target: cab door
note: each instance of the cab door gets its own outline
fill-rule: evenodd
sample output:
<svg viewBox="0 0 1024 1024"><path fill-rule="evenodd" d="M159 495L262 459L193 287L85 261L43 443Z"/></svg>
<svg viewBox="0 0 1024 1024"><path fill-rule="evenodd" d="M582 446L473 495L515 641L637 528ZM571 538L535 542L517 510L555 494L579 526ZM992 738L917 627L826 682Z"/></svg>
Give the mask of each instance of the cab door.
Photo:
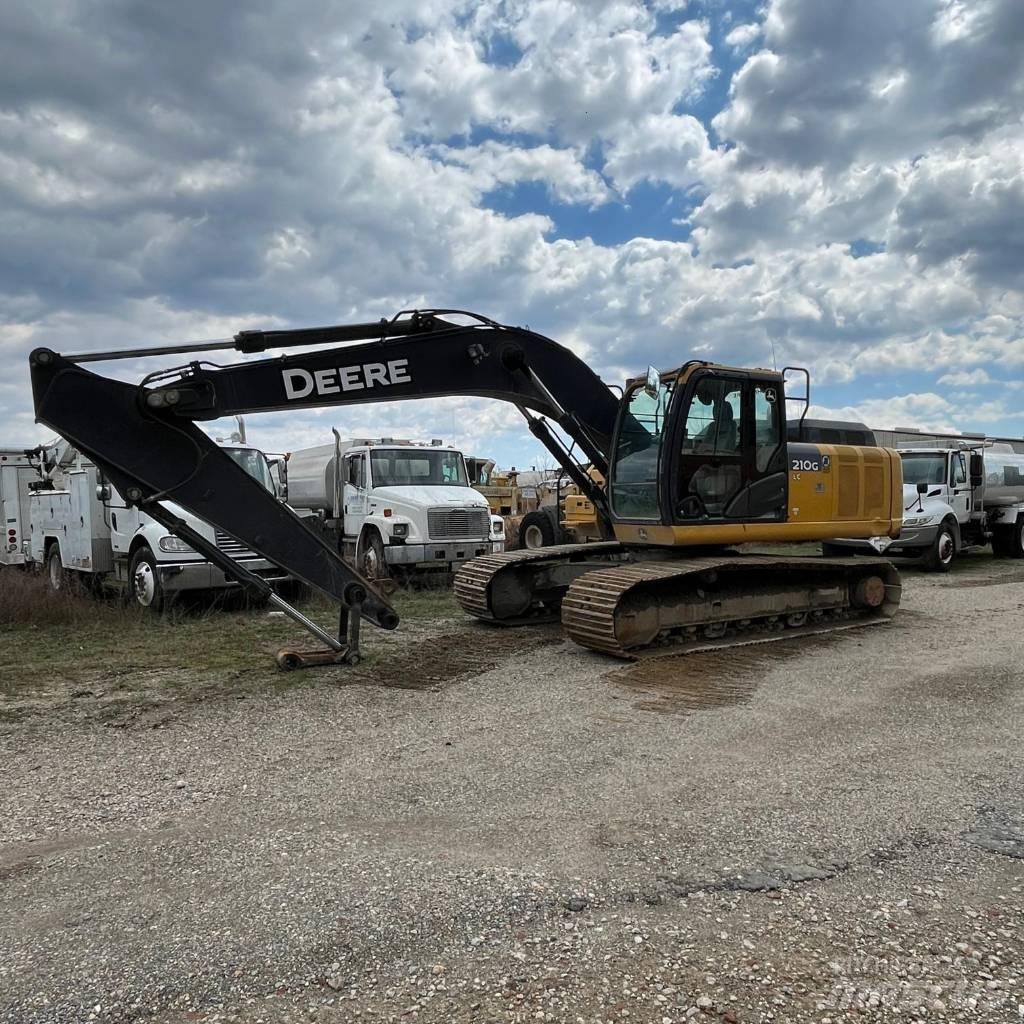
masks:
<svg viewBox="0 0 1024 1024"><path fill-rule="evenodd" d="M367 486L366 457L362 452L346 455L343 461L343 535L349 539L360 535L367 512L368 497Z"/></svg>
<svg viewBox="0 0 1024 1024"><path fill-rule="evenodd" d="M739 520L784 520L788 482L781 389L777 382L742 376L729 377L709 372L700 376L687 388L686 405L679 417L680 443L675 478L674 518L679 523Z"/></svg>
<svg viewBox="0 0 1024 1024"><path fill-rule="evenodd" d="M954 512L958 521L962 524L967 522L971 508L971 488L969 482L967 455L963 452L953 452L950 457L949 482L949 496L948 501Z"/></svg>

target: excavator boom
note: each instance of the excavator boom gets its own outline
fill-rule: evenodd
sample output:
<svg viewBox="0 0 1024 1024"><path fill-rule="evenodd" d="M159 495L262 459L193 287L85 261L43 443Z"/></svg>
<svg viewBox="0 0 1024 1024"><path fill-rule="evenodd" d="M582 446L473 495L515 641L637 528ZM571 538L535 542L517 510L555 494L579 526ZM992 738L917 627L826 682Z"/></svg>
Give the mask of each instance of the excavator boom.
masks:
<svg viewBox="0 0 1024 1024"><path fill-rule="evenodd" d="M29 357L36 416L89 456L121 494L251 589L269 591L268 586L185 525L165 503L173 502L340 602L343 609L357 608L362 617L383 628L395 628L399 618L383 594L280 501L227 456L194 422L250 412L460 395L490 397L513 403L526 415L531 429L607 516L604 498L546 422L552 420L575 441L587 461L605 468L619 402L609 389L574 353L538 334L473 316L467 325L432 312L417 312L388 321L292 331L244 332L225 342L63 356L48 349L37 349ZM138 386L95 374L80 364L100 360L229 348L248 353L284 347L334 346L226 366L197 362L151 375Z"/></svg>

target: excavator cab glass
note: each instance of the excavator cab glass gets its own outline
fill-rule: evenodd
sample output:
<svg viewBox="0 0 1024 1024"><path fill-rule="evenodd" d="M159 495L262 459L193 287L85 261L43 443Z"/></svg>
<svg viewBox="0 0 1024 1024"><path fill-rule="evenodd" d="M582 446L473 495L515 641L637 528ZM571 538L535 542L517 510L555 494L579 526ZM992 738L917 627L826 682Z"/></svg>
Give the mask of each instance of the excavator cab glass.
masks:
<svg viewBox="0 0 1024 1024"><path fill-rule="evenodd" d="M666 426L673 385L658 380L649 386L648 380L636 385L624 397L625 409L619 429L611 474L613 508L616 515L623 519L659 520L659 463L663 436Z"/></svg>
<svg viewBox="0 0 1024 1024"><path fill-rule="evenodd" d="M732 374L716 370L699 372L681 416L682 427L675 478L674 512L679 523L725 520L784 519L787 488L784 428L777 380L761 380L749 373Z"/></svg>

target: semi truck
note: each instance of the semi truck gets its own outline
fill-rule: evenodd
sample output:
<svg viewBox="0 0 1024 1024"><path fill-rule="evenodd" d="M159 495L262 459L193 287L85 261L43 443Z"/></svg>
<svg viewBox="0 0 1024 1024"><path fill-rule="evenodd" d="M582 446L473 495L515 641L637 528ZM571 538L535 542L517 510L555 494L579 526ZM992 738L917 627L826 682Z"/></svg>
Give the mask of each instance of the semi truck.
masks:
<svg viewBox="0 0 1024 1024"><path fill-rule="evenodd" d="M990 544L996 557L1024 558L1024 457L1004 442L962 440L950 445L923 444L898 449L903 468L904 516L898 537L875 537L867 540L841 539L822 544L825 556L863 552L921 558L924 568L942 573L949 570L958 554L966 548Z"/></svg>
<svg viewBox="0 0 1024 1024"><path fill-rule="evenodd" d="M27 532L21 536L20 562L44 569L50 587L56 590L70 587L88 592L115 587L124 590L137 605L159 612L171 596L186 591L202 591L238 587L237 581L122 496L97 466L70 443L61 439L23 453L28 471L19 465L22 507L27 506ZM175 513L193 529L263 579L276 582L288 579L288 574L229 535L181 508ZM266 457L260 450L246 445L221 446L221 451L268 491L274 490Z"/></svg>
<svg viewBox="0 0 1024 1024"><path fill-rule="evenodd" d="M421 570L451 572L468 559L504 551L505 540L502 516L492 514L487 499L472 487L463 452L436 439L430 443L391 438L342 440L335 430L335 442L289 453L283 464L288 504L364 575L372 579L387 579L396 571Z"/></svg>

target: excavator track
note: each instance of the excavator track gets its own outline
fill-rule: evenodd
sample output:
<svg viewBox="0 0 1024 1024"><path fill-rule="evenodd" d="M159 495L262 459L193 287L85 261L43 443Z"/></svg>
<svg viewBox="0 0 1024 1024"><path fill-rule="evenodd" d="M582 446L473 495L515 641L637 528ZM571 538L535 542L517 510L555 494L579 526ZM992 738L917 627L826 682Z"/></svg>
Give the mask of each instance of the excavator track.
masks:
<svg viewBox="0 0 1024 1024"><path fill-rule="evenodd" d="M571 578L591 569L598 569L606 562L616 563L627 554L624 546L616 542L597 542L590 544L557 545L540 549L515 551L478 557L462 565L455 574L454 591L457 601L467 613L479 619L503 625L517 625L557 618L561 599ZM558 583L551 579L552 571L570 577Z"/></svg>
<svg viewBox="0 0 1024 1024"><path fill-rule="evenodd" d="M570 638L585 647L623 659L744 645L809 633L820 633L888 620L899 606L901 587L898 573L889 562L879 559L826 559L736 555L732 556L646 561L594 570L573 580L561 604L562 623Z"/></svg>

